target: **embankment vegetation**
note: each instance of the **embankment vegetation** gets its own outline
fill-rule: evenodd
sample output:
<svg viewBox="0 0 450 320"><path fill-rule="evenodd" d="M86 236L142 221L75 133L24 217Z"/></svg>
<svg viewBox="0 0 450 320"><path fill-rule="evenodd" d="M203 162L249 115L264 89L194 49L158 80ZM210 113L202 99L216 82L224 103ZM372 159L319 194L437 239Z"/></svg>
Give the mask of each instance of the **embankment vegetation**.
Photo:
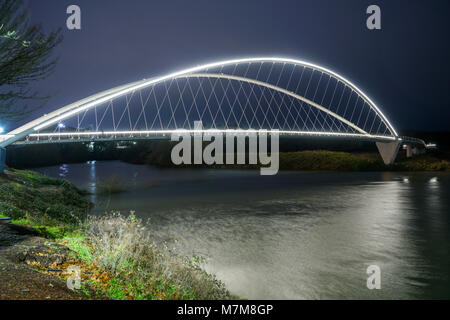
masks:
<svg viewBox="0 0 450 320"><path fill-rule="evenodd" d="M439 149L408 159L406 158L404 150L400 150L395 164L390 166L384 165L374 143L348 140L306 139L280 138L280 170L309 170L340 171L448 171L450 166L450 147L446 141L450 134L444 132L426 135L426 133L417 133L417 136L426 136L428 141L434 141L438 143ZM46 166L62 163L84 162L94 160L119 160L134 164L153 165L161 167L184 167L172 165L171 156L171 149L177 143L165 140L155 140L151 141L125 142L111 142L81 143L38 145L23 147L11 147L7 153L7 162L10 166L23 168L32 167ZM115 181L103 181L103 186L99 192L112 193L120 192L121 185ZM214 168L259 169L259 165L215 165ZM208 167L205 165L195 165L195 167Z"/></svg>
<svg viewBox="0 0 450 320"><path fill-rule="evenodd" d="M31 171L9 169L7 173L0 175L0 214L13 218L12 223L32 228L54 243L68 247L72 260L91 275L82 283L108 297L114 299L226 299L232 297L222 282L204 271L201 266L201 259L197 257L184 257L169 249L167 244L154 242L151 237L151 225L145 224L133 215L125 216L118 213L111 213L98 217L89 216L90 203L83 197L85 193L63 179L50 178ZM65 265L52 265L53 268L65 268ZM33 268L41 268L34 263ZM81 293L90 291L80 289Z"/></svg>
<svg viewBox="0 0 450 320"><path fill-rule="evenodd" d="M52 238L60 237L69 232L73 231L75 226L81 222L87 215L90 205L84 198L84 192L80 190L65 180L47 177L31 171L19 170L9 170L7 174L2 174L0 178L0 213L5 216L11 217L16 224L31 225L39 232L45 236Z"/></svg>
<svg viewBox="0 0 450 320"><path fill-rule="evenodd" d="M407 159L404 155L400 155L395 163L391 165L385 165L378 154L374 153L354 153L326 151L321 150L317 151L305 151L284 153L280 154L280 170L315 171L408 171L450 171L450 161L438 157L431 154L426 154Z"/></svg>
<svg viewBox="0 0 450 320"><path fill-rule="evenodd" d="M372 149L367 149L362 152L315 150L289 151L288 147L279 153L280 166L280 170L291 171L450 171L450 156L448 152L430 152L426 154L418 155L411 158L406 158L404 151L400 150L396 162L388 166L384 164L378 152ZM187 165L175 166L172 162L170 156L172 144L168 142L154 142L146 144L139 144L132 146L128 152L121 157L121 160L137 164L155 165L162 167L192 167L192 165ZM200 167L236 169L259 169L261 165L253 165L245 164L243 165L215 165L211 166L203 165L197 165L194 167Z"/></svg>

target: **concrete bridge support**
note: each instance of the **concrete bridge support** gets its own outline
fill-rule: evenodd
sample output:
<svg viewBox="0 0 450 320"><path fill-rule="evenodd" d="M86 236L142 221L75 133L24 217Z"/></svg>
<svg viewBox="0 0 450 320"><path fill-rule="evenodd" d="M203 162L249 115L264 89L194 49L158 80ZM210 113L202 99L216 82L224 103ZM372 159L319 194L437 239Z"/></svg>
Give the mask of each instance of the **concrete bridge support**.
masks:
<svg viewBox="0 0 450 320"><path fill-rule="evenodd" d="M412 154L415 155L423 154L425 153L425 149L423 148L417 147L413 147L412 150Z"/></svg>
<svg viewBox="0 0 450 320"><path fill-rule="evenodd" d="M0 173L2 173L4 172L6 157L6 149L1 147L0 148Z"/></svg>
<svg viewBox="0 0 450 320"><path fill-rule="evenodd" d="M406 144L406 154L407 158L411 158L413 155L414 154L412 146L410 144Z"/></svg>
<svg viewBox="0 0 450 320"><path fill-rule="evenodd" d="M421 148L417 146L414 146L414 147L410 144L406 144L406 154L407 158L410 158L417 155L425 153L425 149Z"/></svg>
<svg viewBox="0 0 450 320"><path fill-rule="evenodd" d="M395 160L399 150L401 143L397 141L393 141L395 142L386 142L388 143L380 142L376 142L377 147L384 162L387 165L393 164Z"/></svg>

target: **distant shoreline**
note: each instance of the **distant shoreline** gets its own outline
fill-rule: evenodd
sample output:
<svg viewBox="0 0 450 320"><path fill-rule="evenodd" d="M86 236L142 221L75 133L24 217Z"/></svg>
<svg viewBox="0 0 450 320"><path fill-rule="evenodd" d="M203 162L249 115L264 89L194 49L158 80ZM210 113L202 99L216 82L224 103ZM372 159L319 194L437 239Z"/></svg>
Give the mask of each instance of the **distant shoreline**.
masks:
<svg viewBox="0 0 450 320"><path fill-rule="evenodd" d="M379 154L373 152L359 153L319 150L312 151L280 152L280 171L308 171L341 172L395 171L412 172L450 172L450 161L447 157L440 154L421 154L408 159L404 154L399 154L395 163L391 165L385 165L382 160ZM141 152L137 155L132 157L120 157L117 159L100 159L95 161L119 160L124 162L139 165L151 165L163 168L218 169L255 170L259 170L262 165L239 164L229 165L225 164L221 165L174 165L170 160L170 155L166 153L157 156L150 153ZM35 166L33 167L44 167L58 165L55 163L48 163ZM64 161L57 164L67 163L82 163L87 162L84 160L69 162ZM30 169L30 166L18 166L18 168L25 169Z"/></svg>
<svg viewBox="0 0 450 320"><path fill-rule="evenodd" d="M280 171L335 171L340 172L353 171L449 171L450 153L450 132L410 132L404 131L404 135L420 137L426 141L437 144L438 150L428 150L426 154L418 155L408 159L404 150L400 150L394 164L387 167L383 162L374 143L347 140L319 139L310 139L306 138L298 139L287 137L280 138ZM171 151L176 143L169 141L150 141L96 142L93 146L89 143L51 144L20 146L10 146L7 150L6 164L13 168L33 168L74 163L84 163L88 161L100 161L119 160L130 163L172 168L194 168L261 169L256 165L216 165L212 166L202 165L174 166L171 160Z"/></svg>
<svg viewBox="0 0 450 320"><path fill-rule="evenodd" d="M434 155L429 154L419 155L410 159L400 154L395 164L389 165L385 165L378 153L356 153L318 150L314 151L280 152L280 171L324 171L347 172L388 171L406 171L410 172L429 171L450 171L450 161ZM169 157L162 157L154 158L145 154L140 154L140 156L132 159L126 159L123 161L135 164L146 165L152 165L169 168L201 168L224 169L259 169L261 165L224 165L185 165L177 166L171 163Z"/></svg>

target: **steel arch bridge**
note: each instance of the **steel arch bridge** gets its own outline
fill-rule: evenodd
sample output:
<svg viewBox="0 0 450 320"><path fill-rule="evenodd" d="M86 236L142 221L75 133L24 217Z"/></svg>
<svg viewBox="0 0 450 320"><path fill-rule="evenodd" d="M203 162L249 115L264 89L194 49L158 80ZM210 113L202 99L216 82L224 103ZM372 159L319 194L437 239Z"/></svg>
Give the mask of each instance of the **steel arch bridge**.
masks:
<svg viewBox="0 0 450 320"><path fill-rule="evenodd" d="M395 129L377 105L360 89L346 78L324 67L300 60L271 57L257 57L214 62L153 78L140 80L98 93L58 109L24 125L0 137L0 149L12 144L59 143L68 142L141 139L148 139L170 135L175 132L194 133L193 121L202 121L205 128L201 131L244 134L261 130L278 130L280 135L300 135L354 138L376 142L385 163L392 163L402 142L421 145L423 141L416 139L399 137Z"/></svg>

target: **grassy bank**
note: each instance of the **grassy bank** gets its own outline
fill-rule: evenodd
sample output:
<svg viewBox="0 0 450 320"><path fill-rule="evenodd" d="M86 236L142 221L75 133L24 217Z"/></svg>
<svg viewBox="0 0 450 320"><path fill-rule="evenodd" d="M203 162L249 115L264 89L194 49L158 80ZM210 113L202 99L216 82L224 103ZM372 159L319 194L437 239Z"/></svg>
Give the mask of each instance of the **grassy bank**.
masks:
<svg viewBox="0 0 450 320"><path fill-rule="evenodd" d="M414 156L413 158L407 159L403 150L400 150L395 163L393 165L385 166L379 153L373 149L362 152L335 151L319 150L307 150L290 152L291 148L280 148L279 159L280 160L279 167L281 171L285 170L308 171L450 171L450 152L446 150L430 152L426 154ZM135 164L140 164L153 165L161 167L176 168L194 168L259 169L261 165L251 165L247 164L239 165L182 165L178 166L174 165L171 159L171 153L174 143L168 142L152 142L154 143L132 145L120 159L123 161ZM246 163L248 163L248 155L246 155ZM358 148L364 150L364 148Z"/></svg>
<svg viewBox="0 0 450 320"><path fill-rule="evenodd" d="M302 152L280 153L280 170L294 170L333 171L450 171L450 161L434 155L428 154L419 155L409 159L402 155L399 155L395 163L391 165L385 165L378 153L354 153L326 151L300 151Z"/></svg>
<svg viewBox="0 0 450 320"><path fill-rule="evenodd" d="M399 153L395 163L391 165L385 165L378 153L355 153L320 150L312 150L310 151L284 152L279 152L279 170L282 171L390 171L450 171L450 157L446 154L424 154L415 156L412 158L407 158L403 153ZM124 159L127 161L138 164L156 165L160 167L183 168L190 168L245 169L259 169L261 165L251 165L247 164L239 165L186 165L176 166L172 163L169 153L158 154L157 156L152 156L144 152L132 159Z"/></svg>
<svg viewBox="0 0 450 320"><path fill-rule="evenodd" d="M57 238L74 231L75 229L86 217L90 207L90 203L84 199L84 192L62 179L58 179L47 177L31 171L19 170L11 170L6 174L0 175L0 214L13 218L13 223L22 225L31 226L44 236L51 238Z"/></svg>
<svg viewBox="0 0 450 320"><path fill-rule="evenodd" d="M222 283L202 269L200 265L201 259L194 257L181 257L164 245L153 242L148 231L150 227L132 215L126 217L116 213L98 217L88 217L90 203L84 199L84 193L65 180L50 178L31 171L17 170L10 170L7 174L0 175L0 215L13 218L12 223L32 228L55 244L62 245L70 249L67 258L70 263L81 267L84 275L82 284L100 292L107 297L114 299L226 299L232 297ZM65 269L68 265L55 263L50 266L55 269ZM34 268L43 269L41 265L33 264ZM81 293L90 293L82 288Z"/></svg>

